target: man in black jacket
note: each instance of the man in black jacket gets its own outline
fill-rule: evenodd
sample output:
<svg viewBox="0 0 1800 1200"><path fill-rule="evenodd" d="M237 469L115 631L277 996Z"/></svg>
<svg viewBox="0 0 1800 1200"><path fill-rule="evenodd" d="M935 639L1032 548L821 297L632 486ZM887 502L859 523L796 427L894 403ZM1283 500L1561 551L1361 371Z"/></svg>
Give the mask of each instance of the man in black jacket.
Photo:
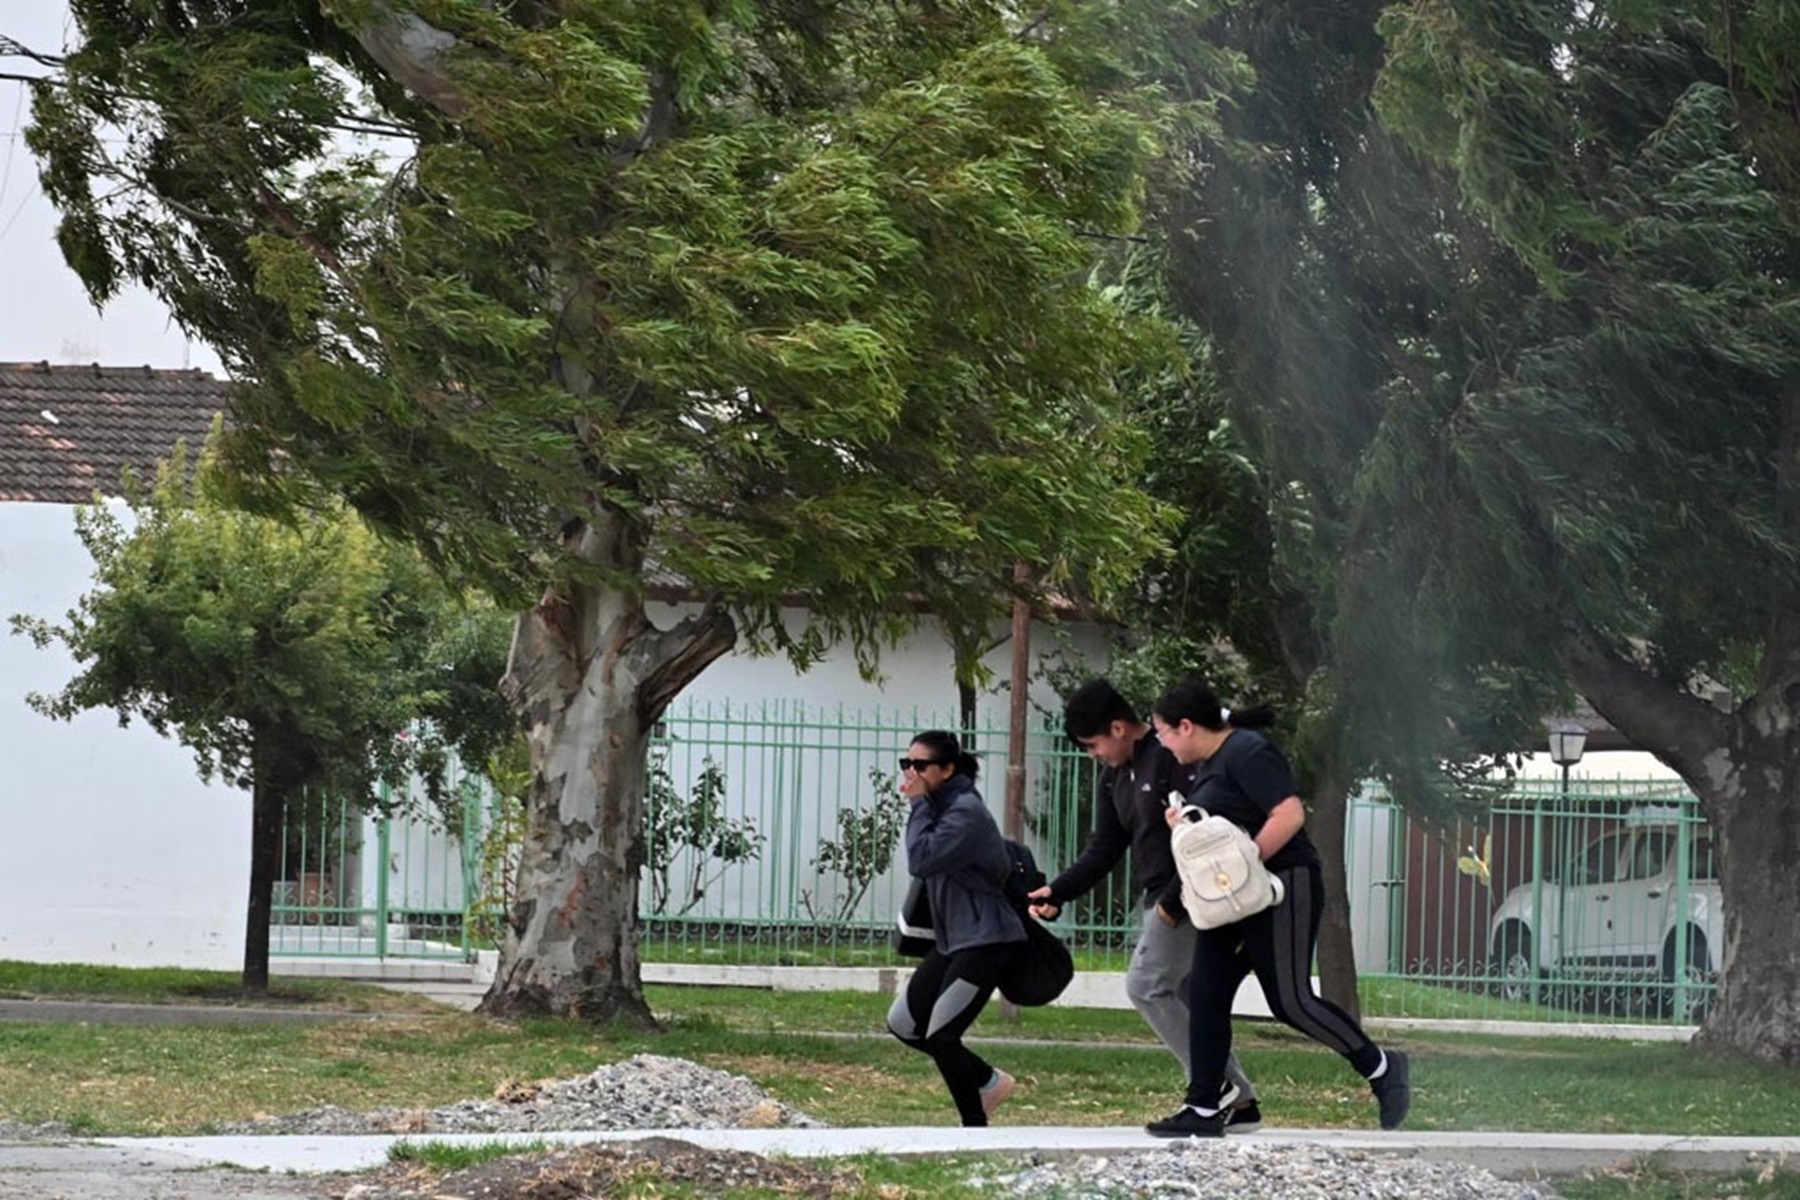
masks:
<svg viewBox="0 0 1800 1200"><path fill-rule="evenodd" d="M1181 1064L1185 1079L1190 1069L1188 986L1197 932L1184 912L1164 811L1171 790L1186 794L1192 777L1158 741L1152 729L1107 680L1093 680L1076 691L1065 704L1065 729L1070 739L1106 767L1099 779L1093 835L1077 860L1047 885L1031 892L1033 914L1045 920L1055 919L1062 907L1090 891L1130 851L1143 909L1142 926L1125 978L1128 999ZM1233 1111L1226 1130L1245 1133L1260 1126L1261 1118L1253 1086L1233 1055L1228 1061L1224 1105Z"/></svg>

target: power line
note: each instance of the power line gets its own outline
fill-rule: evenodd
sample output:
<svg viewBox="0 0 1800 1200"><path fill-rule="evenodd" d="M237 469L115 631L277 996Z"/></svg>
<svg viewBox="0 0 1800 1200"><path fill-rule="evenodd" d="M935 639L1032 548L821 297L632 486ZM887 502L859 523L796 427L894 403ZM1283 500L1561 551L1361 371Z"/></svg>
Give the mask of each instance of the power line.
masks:
<svg viewBox="0 0 1800 1200"><path fill-rule="evenodd" d="M8 147L4 172L0 174L0 204L4 203L7 189L10 183L10 174L19 138L18 129L19 117L22 111L24 93L22 88L17 98L13 120L7 135ZM0 238L5 236L1 233Z"/></svg>

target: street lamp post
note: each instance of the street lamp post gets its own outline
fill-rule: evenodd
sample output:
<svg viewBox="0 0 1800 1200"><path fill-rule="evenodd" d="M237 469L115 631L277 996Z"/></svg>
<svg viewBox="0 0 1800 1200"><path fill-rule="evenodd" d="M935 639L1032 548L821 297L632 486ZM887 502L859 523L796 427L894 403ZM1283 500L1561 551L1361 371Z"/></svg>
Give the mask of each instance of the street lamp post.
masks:
<svg viewBox="0 0 1800 1200"><path fill-rule="evenodd" d="M1571 846L1570 771L1583 757L1587 735L1586 728L1572 722L1562 722L1551 727L1549 734L1549 750L1551 761L1561 768L1561 809L1557 826L1559 847L1558 853L1556 939L1553 962L1560 968L1566 962L1566 916L1569 875L1574 866L1570 859Z"/></svg>
<svg viewBox="0 0 1800 1200"><path fill-rule="evenodd" d="M1580 762L1584 754L1587 731L1581 726L1571 723L1564 723L1553 727L1549 734L1549 749L1552 762L1561 768L1562 792L1566 803L1569 792L1570 768Z"/></svg>

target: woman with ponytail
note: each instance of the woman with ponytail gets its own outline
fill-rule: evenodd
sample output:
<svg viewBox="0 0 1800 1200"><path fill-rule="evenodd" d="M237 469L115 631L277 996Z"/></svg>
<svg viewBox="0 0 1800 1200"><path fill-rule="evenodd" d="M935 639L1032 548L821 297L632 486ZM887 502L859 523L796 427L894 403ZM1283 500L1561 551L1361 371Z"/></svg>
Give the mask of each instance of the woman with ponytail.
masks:
<svg viewBox="0 0 1800 1200"><path fill-rule="evenodd" d="M1016 946L1027 939L1022 919L1002 890L1012 863L1000 830L975 787L978 763L947 730L919 732L901 762L901 793L912 802L905 838L909 870L925 883L936 941L891 1007L886 1024L897 1039L933 1058L965 1126L983 1126L1016 1085L1013 1076L991 1067L961 1040L995 990Z"/></svg>
<svg viewBox="0 0 1800 1200"><path fill-rule="evenodd" d="M1272 1015L1343 1056L1371 1084L1383 1129L1398 1129L1411 1104L1408 1055L1377 1046L1350 1015L1312 990L1312 964L1324 898L1320 856L1304 830L1305 810L1284 754L1258 730L1273 725L1274 715L1267 707L1235 712L1223 707L1217 695L1203 683L1191 680L1168 689L1153 706L1153 723L1160 741L1183 764L1199 764L1187 803L1233 821L1252 835L1263 863L1285 886L1285 900L1235 923L1198 931L1190 983L1191 1074L1183 1108L1146 1128L1159 1137L1215 1137L1223 1135L1232 1098L1225 1086L1225 1066L1231 1050L1231 1010L1238 987L1249 973L1257 975ZM1183 817L1172 807L1167 816L1171 829Z"/></svg>

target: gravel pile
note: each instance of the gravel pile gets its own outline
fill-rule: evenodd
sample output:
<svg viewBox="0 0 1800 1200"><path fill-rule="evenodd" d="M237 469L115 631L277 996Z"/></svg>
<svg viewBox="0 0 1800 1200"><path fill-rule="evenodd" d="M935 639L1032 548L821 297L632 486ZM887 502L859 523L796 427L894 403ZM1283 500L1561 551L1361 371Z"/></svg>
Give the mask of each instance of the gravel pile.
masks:
<svg viewBox="0 0 1800 1200"><path fill-rule="evenodd" d="M1503 1181L1486 1170L1455 1163L1425 1161L1400 1155L1261 1144L1230 1136L1222 1140L1170 1142L1166 1149L1130 1154L1043 1161L982 1176L997 1191L1020 1200L1116 1200L1189 1197L1210 1200L1420 1200L1554 1200L1558 1193L1542 1182Z"/></svg>
<svg viewBox="0 0 1800 1200"><path fill-rule="evenodd" d="M329 1135L384 1133L476 1133L689 1128L700 1129L818 1127L823 1124L776 1101L748 1079L671 1057L644 1054L598 1069L589 1075L568 1080L502 1084L493 1100L470 1099L431 1110L384 1108L361 1114L333 1106L221 1126L217 1132L230 1135L298 1134Z"/></svg>

